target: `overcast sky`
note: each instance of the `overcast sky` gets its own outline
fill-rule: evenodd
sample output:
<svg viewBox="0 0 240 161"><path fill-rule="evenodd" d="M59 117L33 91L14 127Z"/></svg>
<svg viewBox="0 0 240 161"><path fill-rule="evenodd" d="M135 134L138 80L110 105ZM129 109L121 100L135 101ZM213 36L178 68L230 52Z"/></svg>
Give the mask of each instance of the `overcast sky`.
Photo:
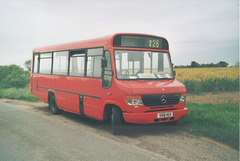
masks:
<svg viewBox="0 0 240 161"><path fill-rule="evenodd" d="M120 32L146 33L166 37L170 44L170 51L174 65L187 65L192 61L196 61L200 63L216 63L220 61L225 61L232 65L239 60L239 4L238 0L97 0L25 0L0 0L0 65L4 65L15 64L22 65L26 60L31 59L32 49L35 47L94 38Z"/></svg>

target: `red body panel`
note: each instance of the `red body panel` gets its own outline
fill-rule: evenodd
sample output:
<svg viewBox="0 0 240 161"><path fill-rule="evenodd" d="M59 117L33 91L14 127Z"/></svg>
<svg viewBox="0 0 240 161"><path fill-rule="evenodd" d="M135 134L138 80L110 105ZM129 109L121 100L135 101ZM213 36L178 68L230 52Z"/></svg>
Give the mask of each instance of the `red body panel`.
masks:
<svg viewBox="0 0 240 161"><path fill-rule="evenodd" d="M107 104L118 106L123 112L123 117L126 122L147 124L148 123L160 123L161 121L155 121L157 113L164 113L164 111L159 112L145 112L150 110L149 108L143 105L139 106L129 106L126 101L126 96L133 95L163 94L181 93L182 95L186 95L186 89L184 85L176 80L172 80L132 81L118 80L115 75L114 73L111 88L107 89L102 88L102 78L94 78L71 76L50 75L31 73L31 92L44 102L48 103L48 96L49 92L53 92L55 96L57 104L59 108L74 113L81 114L79 103L80 96L83 96L84 106L84 115L97 119L102 120L104 119L104 109ZM114 49L119 49L119 47L115 48L112 45L113 39L117 34L112 35L101 38L84 41L63 44L37 48L33 49L33 53L48 52L85 48L98 47L104 47L104 50L109 50L111 54L112 68L113 72L116 73L115 68L113 52ZM175 120L179 120L187 115L188 111L185 107L186 103L182 102L170 107L166 106L162 110L166 109L169 112L169 108L176 109L170 111L174 113ZM167 50L150 49L154 51L165 51ZM138 50L147 50L143 48L138 48ZM140 35L151 36L151 35L140 34ZM125 48L130 50L135 48Z"/></svg>
<svg viewBox="0 0 240 161"><path fill-rule="evenodd" d="M60 76L52 75L48 75L38 74L38 92L33 92L36 96L40 98L43 102L48 102L48 95L47 95L49 91L53 91L55 95L57 103L60 109L61 109L76 113L80 113L79 108L79 95L83 94L84 102L84 111L85 115L88 115L98 119L102 119L102 112L101 107L103 106L103 102L98 98L92 97L90 96L95 96L98 97L103 95L103 91L101 81L102 83L101 79L88 78L82 77ZM85 95L89 95L89 96L85 96Z"/></svg>

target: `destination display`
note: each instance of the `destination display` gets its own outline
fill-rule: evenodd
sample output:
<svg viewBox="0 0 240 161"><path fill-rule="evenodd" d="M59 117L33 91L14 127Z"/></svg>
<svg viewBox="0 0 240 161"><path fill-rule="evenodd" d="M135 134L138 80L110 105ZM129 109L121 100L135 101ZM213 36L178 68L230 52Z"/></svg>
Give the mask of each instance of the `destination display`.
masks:
<svg viewBox="0 0 240 161"><path fill-rule="evenodd" d="M143 48L150 48L159 49L168 50L168 44L166 40L162 38L151 37L147 36L131 35L118 35L114 38L113 42L113 46L116 47L126 47Z"/></svg>

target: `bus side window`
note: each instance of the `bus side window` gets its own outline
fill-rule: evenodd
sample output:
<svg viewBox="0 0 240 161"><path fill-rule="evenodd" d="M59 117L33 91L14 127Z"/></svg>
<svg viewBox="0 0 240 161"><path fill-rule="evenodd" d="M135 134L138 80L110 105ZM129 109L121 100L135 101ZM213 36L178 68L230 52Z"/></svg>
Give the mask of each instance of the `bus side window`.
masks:
<svg viewBox="0 0 240 161"><path fill-rule="evenodd" d="M72 51L70 54L70 60L69 75L74 76L84 76L85 66L85 50L80 50L78 51Z"/></svg>
<svg viewBox="0 0 240 161"><path fill-rule="evenodd" d="M87 72L86 76L89 77L93 77L100 78L101 76L101 60L103 53L103 48L94 48L92 49L87 49L87 69L86 73Z"/></svg>
<svg viewBox="0 0 240 161"><path fill-rule="evenodd" d="M39 59L39 54L34 54L33 67L33 73L38 73L38 69Z"/></svg>
<svg viewBox="0 0 240 161"><path fill-rule="evenodd" d="M40 54L39 69L39 73L44 74L51 74L52 58L52 53L42 53Z"/></svg>
<svg viewBox="0 0 240 161"><path fill-rule="evenodd" d="M68 51L61 51L57 52L54 52L53 55L53 74L62 75L67 75L68 69Z"/></svg>

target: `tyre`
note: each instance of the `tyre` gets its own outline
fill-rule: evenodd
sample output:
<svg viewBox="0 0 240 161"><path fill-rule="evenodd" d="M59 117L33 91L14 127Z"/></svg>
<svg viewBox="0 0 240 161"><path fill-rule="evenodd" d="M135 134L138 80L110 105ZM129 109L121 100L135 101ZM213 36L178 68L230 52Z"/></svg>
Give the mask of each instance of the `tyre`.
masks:
<svg viewBox="0 0 240 161"><path fill-rule="evenodd" d="M123 120L122 111L119 109L115 107L112 108L111 122L112 132L114 135L118 135L122 133Z"/></svg>
<svg viewBox="0 0 240 161"><path fill-rule="evenodd" d="M55 115L59 113L59 111L58 107L56 103L56 100L54 95L52 95L50 99L49 105L49 109L51 113Z"/></svg>

